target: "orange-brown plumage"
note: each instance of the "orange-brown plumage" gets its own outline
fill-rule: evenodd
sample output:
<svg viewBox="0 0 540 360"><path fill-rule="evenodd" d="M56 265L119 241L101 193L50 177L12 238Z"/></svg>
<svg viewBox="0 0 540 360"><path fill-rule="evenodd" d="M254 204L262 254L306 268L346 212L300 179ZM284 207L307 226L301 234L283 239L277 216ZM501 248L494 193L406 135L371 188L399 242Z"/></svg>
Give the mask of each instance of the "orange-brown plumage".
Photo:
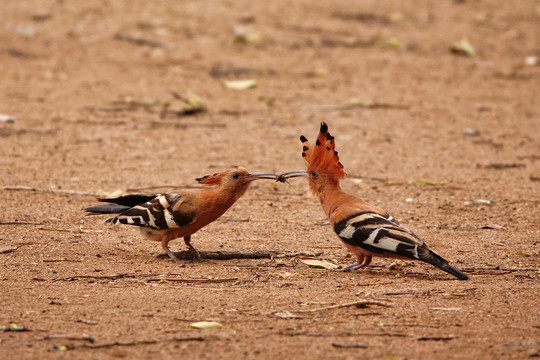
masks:
<svg viewBox="0 0 540 360"><path fill-rule="evenodd" d="M307 172L295 171L282 174L277 178L280 180L303 175L308 177L309 186L313 194L317 196L336 233L347 248L357 256L357 263L347 266L344 270L354 270L369 265L373 256L412 259L420 260L431 264L453 275L462 280L468 279L468 277L441 257L430 250L426 244L412 232L401 225L387 213L357 197L342 190L339 183L345 176L344 170L335 147L334 137L328 132L328 127L323 121L314 146L303 136L299 137L303 146L302 154L307 166Z"/></svg>
<svg viewBox="0 0 540 360"><path fill-rule="evenodd" d="M182 237L196 260L201 260L200 254L190 243L190 236L203 227L216 220L232 206L245 192L252 181L260 179L276 179L276 174L250 174L245 168L237 167L222 172L195 179L200 183L210 187L184 190L174 194L140 195L129 195L113 199L100 199L100 201L108 202L108 205L97 206L86 209L90 214L119 214L113 218L107 220L107 222L140 226L142 234L148 239L161 242L163 248L172 260L178 260L168 247L169 241Z"/></svg>

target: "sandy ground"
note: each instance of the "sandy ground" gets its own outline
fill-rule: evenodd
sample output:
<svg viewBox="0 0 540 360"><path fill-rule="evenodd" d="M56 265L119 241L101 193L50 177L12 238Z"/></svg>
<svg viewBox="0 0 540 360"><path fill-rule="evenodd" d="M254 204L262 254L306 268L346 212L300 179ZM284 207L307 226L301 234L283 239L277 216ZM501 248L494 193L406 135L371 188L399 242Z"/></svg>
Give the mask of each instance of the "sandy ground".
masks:
<svg viewBox="0 0 540 360"><path fill-rule="evenodd" d="M306 1L62 1L2 1L0 35L0 113L15 116L15 121L0 121L0 327L0 357L16 359L184 358L409 359L521 359L540 356L539 262L540 145L540 6L537 1ZM371 268L353 273L337 273L308 267L297 257L176 264L158 257L163 252L158 244L144 241L136 228L104 225L104 217L85 217L83 209L96 203L95 198L116 192L159 192L197 184L193 178L241 164L251 171L280 172L303 168L299 136L315 137L320 121L328 122L347 174L343 188L386 210L421 237L438 253L469 274L471 281L459 281L427 264L376 259ZM200 250L272 251L276 254L311 252L319 259L346 265L353 260L337 239L303 179L293 179L290 186L269 181L254 183L246 195L219 220L194 235L193 242ZM451 53L449 46L466 38L476 51L472 56ZM224 80L257 80L257 87L242 90L226 88ZM378 300L392 306L327 308L362 300ZM217 321L222 328L199 330L189 328L196 321ZM185 108L198 105L197 98L205 104L203 113ZM172 249L184 250L183 241L175 241Z"/></svg>

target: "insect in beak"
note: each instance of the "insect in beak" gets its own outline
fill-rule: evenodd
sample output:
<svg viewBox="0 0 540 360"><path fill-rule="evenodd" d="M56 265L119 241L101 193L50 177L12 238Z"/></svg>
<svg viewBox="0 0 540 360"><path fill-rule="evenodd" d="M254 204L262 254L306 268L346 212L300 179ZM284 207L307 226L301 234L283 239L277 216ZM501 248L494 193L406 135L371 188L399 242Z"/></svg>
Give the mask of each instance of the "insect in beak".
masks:
<svg viewBox="0 0 540 360"><path fill-rule="evenodd" d="M284 183L285 181L286 183L288 179L296 177L308 177L308 175L306 171L304 170L299 170L295 171L291 171L280 174L277 176L276 181Z"/></svg>

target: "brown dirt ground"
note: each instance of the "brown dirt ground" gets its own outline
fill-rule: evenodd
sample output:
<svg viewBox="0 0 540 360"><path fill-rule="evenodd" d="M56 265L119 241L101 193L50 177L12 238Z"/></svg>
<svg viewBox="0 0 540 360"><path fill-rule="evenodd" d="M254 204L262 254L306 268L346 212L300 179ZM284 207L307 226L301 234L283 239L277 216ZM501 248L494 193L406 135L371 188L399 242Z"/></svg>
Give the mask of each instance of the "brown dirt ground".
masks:
<svg viewBox="0 0 540 360"><path fill-rule="evenodd" d="M16 323L30 332L0 332L1 358L282 358L341 359L524 358L537 356L540 349L539 287L540 121L540 66L525 65L525 57L540 56L540 9L537 1L330 1L104 1L40 1L2 1L0 36L0 112L16 116L15 123L0 123L0 221L0 248L18 247L12 252L0 254L0 327ZM342 187L385 209L426 240L431 248L467 272L473 280L464 283L421 263L380 259L368 271L337 273L308 268L298 258L218 261L180 265L158 258L160 245L142 240L136 228L105 226L103 217L85 217L82 209L95 203L95 194L152 186L195 185L194 178L239 164L253 171L278 172L303 168L298 135L314 137L320 121L328 122L348 174ZM273 250L283 252L323 252L318 257L344 265L351 262L303 180L295 179L290 186L267 181L254 184L245 196L218 221L195 234L194 245L203 250ZM274 312L315 308L374 297L392 303L392 307L345 308L297 314L298 318L278 318ZM196 93L207 105L207 113L183 116L173 113L184 106L171 92L187 97ZM349 99L403 107L326 110L312 106L343 104ZM239 279L224 283L149 282L150 277ZM221 80L258 78L258 87L244 91L224 88ZM477 50L473 57L450 54L449 45L466 37ZM260 34L262 42L244 44L233 41L238 26ZM220 321L222 329L194 331L188 324L203 320ZM84 278L57 280L72 276L103 276L127 273L131 276L116 279ZM95 343L55 335L92 336ZM466 136L462 128L478 129L479 136ZM27 186L36 190L12 190L7 186ZM175 241L171 247L183 250L183 241ZM202 337L202 341L179 341L187 337ZM80 345L115 344L91 349ZM349 347L361 343L368 348Z"/></svg>

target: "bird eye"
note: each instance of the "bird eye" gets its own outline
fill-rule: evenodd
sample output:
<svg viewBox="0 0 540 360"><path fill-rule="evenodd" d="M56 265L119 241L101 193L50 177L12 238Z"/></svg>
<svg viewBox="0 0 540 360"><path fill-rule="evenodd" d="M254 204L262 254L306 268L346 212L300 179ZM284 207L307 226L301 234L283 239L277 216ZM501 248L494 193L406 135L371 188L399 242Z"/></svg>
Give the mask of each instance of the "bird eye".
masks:
<svg viewBox="0 0 540 360"><path fill-rule="evenodd" d="M235 179L238 179L239 178L239 174L237 173L233 173L232 177Z"/></svg>
<svg viewBox="0 0 540 360"><path fill-rule="evenodd" d="M317 175L318 174L314 171L312 171L311 174L312 177L316 177Z"/></svg>

